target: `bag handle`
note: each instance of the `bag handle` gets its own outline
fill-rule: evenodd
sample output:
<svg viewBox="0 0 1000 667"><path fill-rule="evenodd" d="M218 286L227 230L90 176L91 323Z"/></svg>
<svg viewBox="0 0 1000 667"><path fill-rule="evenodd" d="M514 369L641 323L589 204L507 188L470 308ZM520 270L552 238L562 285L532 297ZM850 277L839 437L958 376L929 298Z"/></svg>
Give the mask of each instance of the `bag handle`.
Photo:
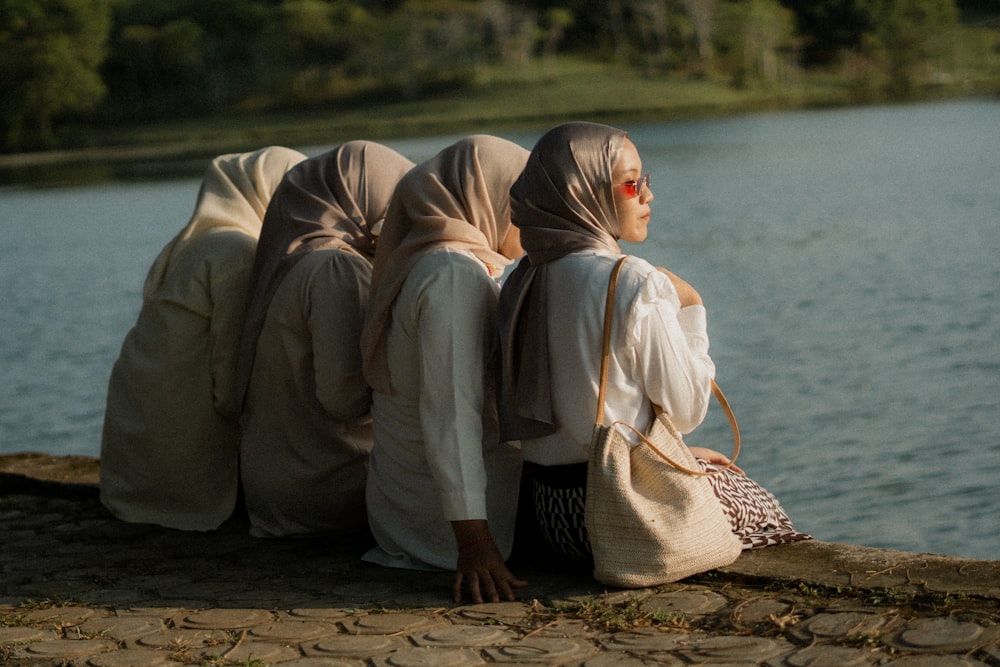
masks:
<svg viewBox="0 0 1000 667"><path fill-rule="evenodd" d="M601 356L601 366L597 413L595 423L599 425L603 425L606 394L606 385L609 361L609 352L613 315L613 309L618 278L623 265L629 255L624 255L615 263L610 276L605 305L605 310Z"/></svg>
<svg viewBox="0 0 1000 667"><path fill-rule="evenodd" d="M606 395L606 388L610 351L610 342L613 319L613 309L618 278L624 262L628 259L628 255L624 255L616 262L611 272L606 300L601 357L601 366L597 413L595 423L603 426ZM612 423L611 428L623 425L638 435L641 441L673 467L685 473L701 476L713 475L734 465L741 451L741 436L735 416L727 399L714 379L711 381L713 393L728 417L734 438L734 451L729 464L714 471L698 471L692 470L674 461L663 453L642 433L632 425L622 421ZM661 413L662 418L666 421L672 434L681 439L679 434L667 415Z"/></svg>

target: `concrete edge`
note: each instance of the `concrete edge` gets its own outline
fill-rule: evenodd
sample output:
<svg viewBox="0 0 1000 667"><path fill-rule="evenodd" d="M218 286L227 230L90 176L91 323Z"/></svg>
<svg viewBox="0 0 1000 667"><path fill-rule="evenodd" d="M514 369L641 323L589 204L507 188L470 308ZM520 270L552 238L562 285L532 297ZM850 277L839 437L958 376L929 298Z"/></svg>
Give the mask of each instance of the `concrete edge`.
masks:
<svg viewBox="0 0 1000 667"><path fill-rule="evenodd" d="M969 596L1000 601L1000 561L980 560L937 554L905 552L857 545L810 540L744 552L734 564L718 570L721 575L767 580L804 587L826 587L848 591L853 590L877 591L883 589L913 595ZM22 494L81 500L92 500L98 498L99 462L95 457L77 456L56 456L32 452L0 454L0 497Z"/></svg>

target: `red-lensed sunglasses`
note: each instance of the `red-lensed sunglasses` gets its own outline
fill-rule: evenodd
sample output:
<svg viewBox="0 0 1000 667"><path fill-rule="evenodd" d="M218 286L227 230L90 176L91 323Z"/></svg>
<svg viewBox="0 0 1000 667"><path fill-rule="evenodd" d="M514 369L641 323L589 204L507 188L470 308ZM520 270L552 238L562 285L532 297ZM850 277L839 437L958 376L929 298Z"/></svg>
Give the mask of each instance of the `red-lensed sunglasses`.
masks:
<svg viewBox="0 0 1000 667"><path fill-rule="evenodd" d="M636 180L626 181L619 186L627 197L632 198L639 196L646 187L651 187L651 174L647 173Z"/></svg>

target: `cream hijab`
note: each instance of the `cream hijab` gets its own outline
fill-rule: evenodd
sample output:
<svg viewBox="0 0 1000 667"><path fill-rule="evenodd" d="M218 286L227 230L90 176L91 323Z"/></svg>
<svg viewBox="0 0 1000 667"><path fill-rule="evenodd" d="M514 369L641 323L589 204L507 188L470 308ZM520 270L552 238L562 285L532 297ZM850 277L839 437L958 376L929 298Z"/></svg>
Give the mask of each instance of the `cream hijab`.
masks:
<svg viewBox="0 0 1000 667"><path fill-rule="evenodd" d="M375 254L369 310L362 337L365 377L374 390L386 393L391 391L386 345L392 306L413 266L425 255L441 247L467 250L487 265L499 268L507 266L511 261L499 252L510 224L509 188L523 168L529 152L512 142L490 135L473 135L456 142L409 172L399 184L386 216L385 227Z"/></svg>
<svg viewBox="0 0 1000 667"><path fill-rule="evenodd" d="M390 198L398 182L414 165L410 160L385 146L370 141L349 141L321 155L305 160L289 171L275 192L264 219L249 285L247 308L237 365L237 398L241 404L249 381L257 343L272 298L284 278L296 263L310 252L323 249L336 249L362 256L370 263L375 253L378 225L385 216Z"/></svg>
<svg viewBox="0 0 1000 667"><path fill-rule="evenodd" d="M624 131L604 125L582 122L573 122L556 126L541 137L534 147L524 170L511 189L512 222L521 230L521 241L526 254L504 284L499 306L503 363L501 403L501 436L504 441L535 438L554 433L558 427L552 408L547 329L547 268L549 262L573 252L590 249L621 253L618 241L620 234L613 194L612 169L619 159L628 135Z"/></svg>
<svg viewBox="0 0 1000 667"><path fill-rule="evenodd" d="M144 284L143 297L150 298L162 286L173 259L187 246L206 234L218 230L240 231L257 240L270 198L286 172L307 157L296 151L278 146L272 146L252 152L222 155L212 160L205 173L191 218L185 227L163 248L151 267Z"/></svg>

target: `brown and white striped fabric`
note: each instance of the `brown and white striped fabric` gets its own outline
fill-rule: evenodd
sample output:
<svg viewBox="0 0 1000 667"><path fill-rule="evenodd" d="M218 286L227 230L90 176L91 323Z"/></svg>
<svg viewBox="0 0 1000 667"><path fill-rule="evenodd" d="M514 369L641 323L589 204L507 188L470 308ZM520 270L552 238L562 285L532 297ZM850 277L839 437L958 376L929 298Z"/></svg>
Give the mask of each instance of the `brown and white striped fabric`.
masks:
<svg viewBox="0 0 1000 667"><path fill-rule="evenodd" d="M790 519L775 496L750 478L728 469L708 478L736 535L742 541L744 550L764 547L789 542L810 539L810 535L796 531ZM718 470L716 466L699 459L699 463L705 471Z"/></svg>

